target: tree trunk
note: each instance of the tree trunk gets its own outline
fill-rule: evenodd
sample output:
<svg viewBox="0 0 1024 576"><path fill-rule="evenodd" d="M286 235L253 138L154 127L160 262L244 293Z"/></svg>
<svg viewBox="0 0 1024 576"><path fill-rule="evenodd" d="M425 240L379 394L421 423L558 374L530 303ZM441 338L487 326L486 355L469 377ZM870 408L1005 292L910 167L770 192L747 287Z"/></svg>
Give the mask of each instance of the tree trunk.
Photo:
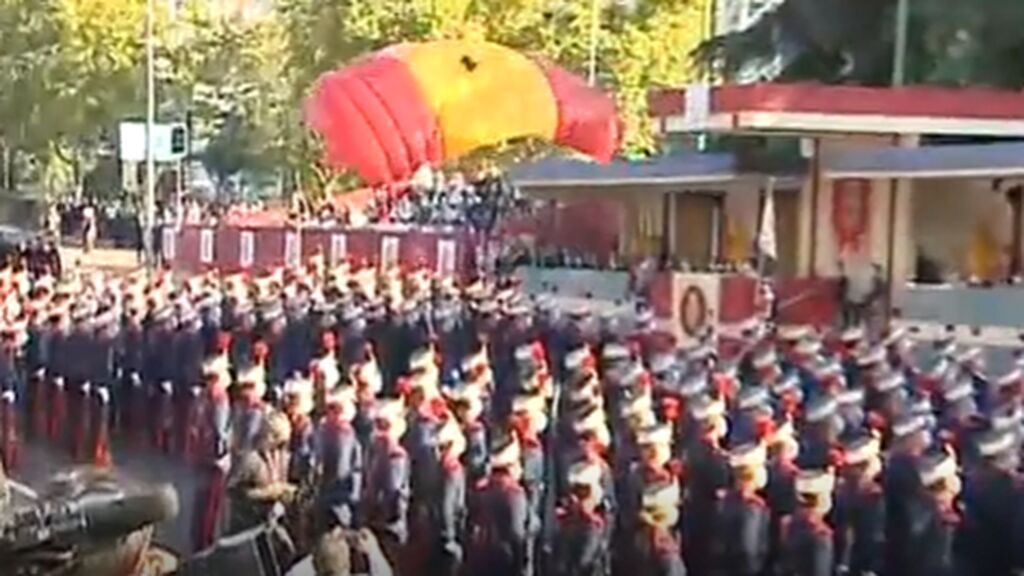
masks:
<svg viewBox="0 0 1024 576"><path fill-rule="evenodd" d="M0 147L2 147L2 172L3 176L2 181L2 189L5 191L12 191L13 189L12 167L13 163L13 155L12 151L5 141L0 141Z"/></svg>

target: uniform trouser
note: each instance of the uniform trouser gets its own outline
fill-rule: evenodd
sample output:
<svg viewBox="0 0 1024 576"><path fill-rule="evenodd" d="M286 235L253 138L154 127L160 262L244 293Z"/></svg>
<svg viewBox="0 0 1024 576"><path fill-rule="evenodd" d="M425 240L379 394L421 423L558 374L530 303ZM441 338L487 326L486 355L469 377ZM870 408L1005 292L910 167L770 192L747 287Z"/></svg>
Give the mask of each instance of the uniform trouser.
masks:
<svg viewBox="0 0 1024 576"><path fill-rule="evenodd" d="M90 392L91 386L88 380L77 379L70 382L66 392L68 400L68 420L71 428L68 438L68 447L73 459L80 461L85 458L87 443L90 433L92 405Z"/></svg>
<svg viewBox="0 0 1024 576"><path fill-rule="evenodd" d="M108 468L113 465L110 442L110 429L112 417L112 411L109 403L105 403L98 397L92 413L92 422L89 449L93 464L102 468Z"/></svg>
<svg viewBox="0 0 1024 576"><path fill-rule="evenodd" d="M543 487L537 487L532 490L528 489L528 522L525 555L526 568L524 572L532 576L536 573L539 564L538 559L539 553L542 549L542 515L543 497L544 491Z"/></svg>
<svg viewBox="0 0 1024 576"><path fill-rule="evenodd" d="M712 576L716 558L716 551L712 549L715 542L715 527L713 526L715 517L715 508L713 504L707 503L700 503L688 507L684 504L683 529L684 544L683 548L686 552L686 562L688 573L697 576Z"/></svg>
<svg viewBox="0 0 1024 576"><path fill-rule="evenodd" d="M316 504L315 531L319 534L327 532L336 527L340 527L344 529L354 529L359 528L358 517L358 505L354 503L348 498L332 494L329 489L321 488Z"/></svg>
<svg viewBox="0 0 1024 576"><path fill-rule="evenodd" d="M0 459L2 459L4 469L9 472L16 469L18 464L20 444L18 434L18 409L16 402L0 404Z"/></svg>
<svg viewBox="0 0 1024 576"><path fill-rule="evenodd" d="M28 380L26 386L26 390L27 412L29 416L29 430L34 437L43 437L46 433L46 408L47 386L44 372L34 370Z"/></svg>
<svg viewBox="0 0 1024 576"><path fill-rule="evenodd" d="M226 474L218 465L206 465L199 472L201 479L199 488L196 494L196 504L193 510L193 546L195 551L204 550L215 543L217 536L217 531L224 508L226 483Z"/></svg>
<svg viewBox="0 0 1024 576"><path fill-rule="evenodd" d="M380 529L375 529L374 533L378 540L381 550L388 562L393 567L393 573L397 576L416 576L419 572L414 570L410 571L406 555L404 553L405 545L398 536L388 530Z"/></svg>
<svg viewBox="0 0 1024 576"><path fill-rule="evenodd" d="M177 436L176 440L180 449L181 456L187 461L194 462L197 456L200 430L199 411L200 397L198 387L179 385L176 389L176 413L175 417Z"/></svg>
<svg viewBox="0 0 1024 576"><path fill-rule="evenodd" d="M136 442L141 443L145 441L148 432L147 423L147 418L150 401L147 394L147 390L138 372L131 371L124 374L121 380L121 398L120 405L122 414L121 421L121 430L131 436Z"/></svg>
<svg viewBox="0 0 1024 576"><path fill-rule="evenodd" d="M67 414L67 383L62 377L56 377L50 380L47 392L48 396L47 432L50 442L55 444L60 442L63 436L65 429Z"/></svg>
<svg viewBox="0 0 1024 576"><path fill-rule="evenodd" d="M151 388L152 392L151 401L153 419L152 438L154 446L159 450L165 453L169 453L173 446L174 416L173 388L170 381L161 381Z"/></svg>
<svg viewBox="0 0 1024 576"><path fill-rule="evenodd" d="M463 551L462 547L458 541L454 539L447 540L443 538L436 538L431 541L428 559L426 565L428 574L442 576L458 576L461 572L463 556Z"/></svg>

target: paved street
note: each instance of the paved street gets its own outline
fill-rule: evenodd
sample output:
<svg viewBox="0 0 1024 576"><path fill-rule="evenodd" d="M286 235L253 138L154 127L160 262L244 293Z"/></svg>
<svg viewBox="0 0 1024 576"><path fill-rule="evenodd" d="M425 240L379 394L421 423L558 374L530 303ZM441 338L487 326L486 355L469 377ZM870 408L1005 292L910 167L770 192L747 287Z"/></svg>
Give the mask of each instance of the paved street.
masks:
<svg viewBox="0 0 1024 576"><path fill-rule="evenodd" d="M133 250L114 248L97 248L86 255L80 247L64 246L60 249L63 263L66 269L81 267L85 269L99 269L111 272L127 273L138 268L139 265L136 254Z"/></svg>
<svg viewBox="0 0 1024 576"><path fill-rule="evenodd" d="M175 522L157 527L157 542L176 551L190 552L190 538L191 514L196 492L196 482L191 470L178 459L155 454L147 448L137 449L122 442L115 441L113 457L117 471L128 480L143 483L154 483L169 482L177 488L182 510ZM75 466L66 451L56 449L43 442L28 441L23 444L20 467L11 475L18 481L36 490L41 489L54 473Z"/></svg>
<svg viewBox="0 0 1024 576"><path fill-rule="evenodd" d="M160 543L177 551L189 551L190 543L191 512L195 497L196 483L190 469L178 459L157 454L146 447L136 447L115 437L113 450L115 465L119 473L128 480L143 483L170 482L177 488L181 505L181 513L174 523L158 527L157 538ZM40 490L54 473L74 467L73 462L65 450L56 449L47 443L28 440L22 446L21 461L18 469L11 475L18 481L35 490ZM135 252L130 250L105 248L97 248L87 255L78 247L61 247L62 259L67 269L80 268L87 270L102 270L114 273L127 273L138 268Z"/></svg>

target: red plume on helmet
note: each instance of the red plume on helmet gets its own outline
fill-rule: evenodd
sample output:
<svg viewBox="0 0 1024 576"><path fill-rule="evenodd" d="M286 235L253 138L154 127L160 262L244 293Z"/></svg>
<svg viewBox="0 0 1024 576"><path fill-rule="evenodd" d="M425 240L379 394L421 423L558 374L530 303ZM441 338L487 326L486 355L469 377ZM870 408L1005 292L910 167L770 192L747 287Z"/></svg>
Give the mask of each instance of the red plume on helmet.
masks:
<svg viewBox="0 0 1024 576"><path fill-rule="evenodd" d="M766 415L761 415L756 419L755 424L756 435L759 440L767 440L773 436L776 430L775 424L771 417Z"/></svg>
<svg viewBox="0 0 1024 576"><path fill-rule="evenodd" d="M320 344L324 352L329 352L334 350L337 346L337 337L334 332L330 331L326 331L321 334L320 340Z"/></svg>
<svg viewBox="0 0 1024 576"><path fill-rule="evenodd" d="M546 362L547 358L545 348L543 343L539 341L534 341L531 346L531 352L533 360L538 363Z"/></svg>
<svg viewBox="0 0 1024 576"><path fill-rule="evenodd" d="M668 472L673 476L681 480L685 477L685 465L681 460L677 459L673 459L668 462L667 467Z"/></svg>
<svg viewBox="0 0 1024 576"><path fill-rule="evenodd" d="M681 400L675 397L667 396L661 399L660 403L663 416L666 421L671 422L678 422L681 416Z"/></svg>
<svg viewBox="0 0 1024 576"><path fill-rule="evenodd" d="M717 373L712 376L712 384L714 389L717 393L719 398L726 399L731 399L735 393L735 383L732 377L726 374Z"/></svg>
<svg viewBox="0 0 1024 576"><path fill-rule="evenodd" d="M838 448L834 448L829 451L829 465L834 468L840 468L844 466L845 462L845 455L842 449Z"/></svg>
<svg viewBox="0 0 1024 576"><path fill-rule="evenodd" d="M638 340L634 339L629 341L628 347L631 358L640 358L643 352L641 343Z"/></svg>
<svg viewBox="0 0 1024 576"><path fill-rule="evenodd" d="M792 416L795 417L799 415L800 407L800 398L795 392L787 392L783 394L781 399L783 412Z"/></svg>
<svg viewBox="0 0 1024 576"><path fill-rule="evenodd" d="M262 340L255 343L252 348L252 359L257 365L265 362L269 356L269 346Z"/></svg>
<svg viewBox="0 0 1024 576"><path fill-rule="evenodd" d="M870 411L867 416L866 420L869 428L873 430L885 430L887 426L887 420L885 416L879 412L875 411Z"/></svg>
<svg viewBox="0 0 1024 576"><path fill-rule="evenodd" d="M407 377L399 377L396 381L396 390L399 396L403 397L407 397L412 391L412 380Z"/></svg>
<svg viewBox="0 0 1024 576"><path fill-rule="evenodd" d="M645 369L639 376L637 380L637 385L638 389L643 390L650 390L653 386L653 378L651 374Z"/></svg>
<svg viewBox="0 0 1024 576"><path fill-rule="evenodd" d="M431 417L438 421L446 421L449 416L448 406L444 399L440 397L435 397L430 400L428 404L428 410Z"/></svg>
<svg viewBox="0 0 1024 576"><path fill-rule="evenodd" d="M219 353L224 353L228 352L232 343L232 333L225 331L221 331L217 333L216 344L216 351Z"/></svg>

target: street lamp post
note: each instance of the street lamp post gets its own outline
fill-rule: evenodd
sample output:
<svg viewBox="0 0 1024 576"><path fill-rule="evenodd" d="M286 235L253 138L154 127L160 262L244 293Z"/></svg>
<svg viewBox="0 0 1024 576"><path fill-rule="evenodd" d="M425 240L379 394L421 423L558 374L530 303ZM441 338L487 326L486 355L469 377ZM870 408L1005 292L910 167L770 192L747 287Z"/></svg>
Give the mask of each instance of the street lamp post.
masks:
<svg viewBox="0 0 1024 576"><path fill-rule="evenodd" d="M592 86L596 85L598 50L598 38L600 31L600 4L601 0L592 0L590 9L591 23L589 43L588 78L588 83Z"/></svg>
<svg viewBox="0 0 1024 576"><path fill-rule="evenodd" d="M901 192L900 179L892 178L889 182L889 213L888 226L886 274L888 286L888 300L887 313L891 316L896 293L895 284L897 275L895 270L897 231L895 216L899 206L899 196ZM909 20L909 0L898 0L895 28L892 74L891 83L893 87L902 87L906 81L906 67ZM894 139L897 146L902 142L898 135Z"/></svg>
<svg viewBox="0 0 1024 576"><path fill-rule="evenodd" d="M893 58L892 85L898 87L904 85L906 80L906 63L908 36L909 20L909 0L899 0L897 7Z"/></svg>
<svg viewBox="0 0 1024 576"><path fill-rule="evenodd" d="M151 267L155 266L156 260L154 250L155 206L155 182L156 172L153 145L153 135L155 131L156 110L155 79L154 0L147 0L146 15L146 108L145 187L142 210L142 237L146 264Z"/></svg>

